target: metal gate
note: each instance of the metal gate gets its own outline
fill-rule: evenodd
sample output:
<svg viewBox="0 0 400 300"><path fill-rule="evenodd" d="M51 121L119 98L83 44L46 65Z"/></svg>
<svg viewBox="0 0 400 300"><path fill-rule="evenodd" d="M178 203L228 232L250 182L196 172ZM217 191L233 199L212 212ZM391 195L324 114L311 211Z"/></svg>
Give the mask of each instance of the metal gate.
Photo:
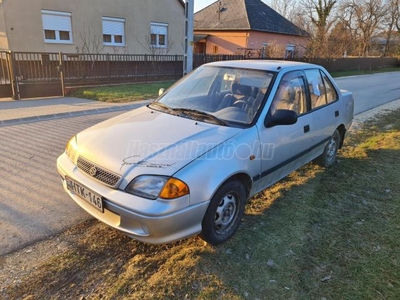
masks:
<svg viewBox="0 0 400 300"><path fill-rule="evenodd" d="M1 62L0 85L0 97L11 97L15 99L40 97L59 96L63 96L63 83L61 71L61 53L37 53L0 51Z"/></svg>
<svg viewBox="0 0 400 300"><path fill-rule="evenodd" d="M11 66L10 68L11 58L10 60L11 53L6 51L0 51L0 96L1 98L8 97L12 97L13 95L12 83Z"/></svg>
<svg viewBox="0 0 400 300"><path fill-rule="evenodd" d="M63 96L62 78L60 73L61 69L60 57L60 53L39 53L17 52L12 52L12 60L13 74L15 79L16 91L17 92L16 99L23 98L58 96Z"/></svg>

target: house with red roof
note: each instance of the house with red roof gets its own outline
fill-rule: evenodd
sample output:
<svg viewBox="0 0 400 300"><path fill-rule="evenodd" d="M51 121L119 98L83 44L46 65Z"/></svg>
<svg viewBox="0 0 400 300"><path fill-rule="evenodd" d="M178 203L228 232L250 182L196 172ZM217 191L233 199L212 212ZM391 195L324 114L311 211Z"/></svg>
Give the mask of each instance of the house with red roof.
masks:
<svg viewBox="0 0 400 300"><path fill-rule="evenodd" d="M194 52L208 54L244 54L248 56L275 57L301 57L310 35L306 32L282 16L266 4L260 0L220 0L197 12L194 16Z"/></svg>

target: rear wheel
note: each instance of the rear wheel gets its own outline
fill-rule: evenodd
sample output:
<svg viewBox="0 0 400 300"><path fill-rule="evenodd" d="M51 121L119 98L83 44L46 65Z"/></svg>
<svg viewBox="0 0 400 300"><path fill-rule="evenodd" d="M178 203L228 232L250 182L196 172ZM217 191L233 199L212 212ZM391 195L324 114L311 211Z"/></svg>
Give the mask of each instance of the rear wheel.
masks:
<svg viewBox="0 0 400 300"><path fill-rule="evenodd" d="M319 157L315 159L315 162L319 165L324 167L328 167L332 165L335 162L341 139L340 134L338 130L335 130L324 150L324 152Z"/></svg>
<svg viewBox="0 0 400 300"><path fill-rule="evenodd" d="M211 200L202 222L202 230L200 237L211 245L217 245L227 240L232 237L239 225L243 215L246 199L246 192L244 186L240 181L234 180L235 181L230 181L222 185Z"/></svg>

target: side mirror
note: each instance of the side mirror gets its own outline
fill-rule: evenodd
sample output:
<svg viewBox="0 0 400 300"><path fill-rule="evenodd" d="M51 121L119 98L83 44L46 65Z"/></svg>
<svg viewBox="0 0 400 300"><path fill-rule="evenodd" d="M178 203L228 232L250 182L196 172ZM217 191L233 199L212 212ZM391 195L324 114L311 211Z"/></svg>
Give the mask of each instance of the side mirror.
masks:
<svg viewBox="0 0 400 300"><path fill-rule="evenodd" d="M165 89L164 88L160 88L158 94L160 96L164 93Z"/></svg>
<svg viewBox="0 0 400 300"><path fill-rule="evenodd" d="M284 109L280 109L275 111L275 113L271 116L267 116L264 122L265 127L269 128L278 125L291 125L296 123L298 118L296 112L289 110Z"/></svg>

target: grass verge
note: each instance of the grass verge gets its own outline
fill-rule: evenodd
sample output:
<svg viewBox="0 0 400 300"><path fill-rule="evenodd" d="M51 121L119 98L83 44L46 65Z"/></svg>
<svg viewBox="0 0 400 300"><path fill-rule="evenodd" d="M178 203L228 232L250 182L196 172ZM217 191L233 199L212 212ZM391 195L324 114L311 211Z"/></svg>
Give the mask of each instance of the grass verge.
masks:
<svg viewBox="0 0 400 300"><path fill-rule="evenodd" d="M143 100L156 98L158 96L158 92L160 88L167 88L171 86L175 81L164 81L166 82L143 83L128 84L124 85L120 85L97 87L93 87L81 88L71 92L70 96L74 97L83 98L102 101L107 102L128 102L138 100Z"/></svg>
<svg viewBox="0 0 400 300"><path fill-rule="evenodd" d="M310 163L270 188L249 200L243 222L236 235L226 243L217 247L209 246L196 237L169 245L153 246L137 242L112 229L93 220L79 225L58 237L60 242L69 243L68 247L41 261L19 281L15 280L4 287L0 298L5 299L172 299L400 299L400 185L400 123L398 110L365 124L364 128L349 137L338 158L338 163L326 170ZM21 256L17 256L16 263L21 260Z"/></svg>

